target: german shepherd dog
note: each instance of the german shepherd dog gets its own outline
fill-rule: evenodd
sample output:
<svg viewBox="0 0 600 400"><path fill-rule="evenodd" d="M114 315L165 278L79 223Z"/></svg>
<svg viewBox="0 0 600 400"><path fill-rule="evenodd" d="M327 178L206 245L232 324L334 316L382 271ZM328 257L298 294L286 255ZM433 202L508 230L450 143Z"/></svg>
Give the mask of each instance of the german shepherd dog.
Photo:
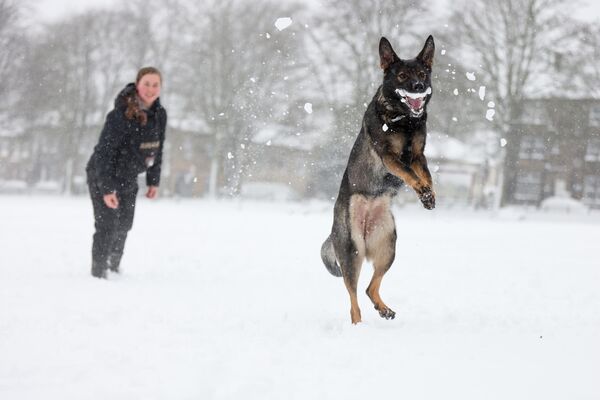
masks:
<svg viewBox="0 0 600 400"><path fill-rule="evenodd" d="M395 221L390 208L392 200L403 184L409 185L416 193L425 208L430 210L435 207L435 197L424 151L426 140L426 108L432 94L431 77L434 49L433 37L429 36L422 50L414 59L404 60L399 58L386 38L382 37L379 44L380 65L383 70L383 81L369 105L364 116L361 129L352 148L334 208L334 220L331 233L322 245L321 257L330 274L342 278L350 295L351 309L351 320L354 325L362 321L357 299L357 284L361 268L365 258L373 263L374 273L366 292L380 316L386 319L394 319L395 313L381 299L379 291L383 276L393 263L395 257L396 237Z"/></svg>

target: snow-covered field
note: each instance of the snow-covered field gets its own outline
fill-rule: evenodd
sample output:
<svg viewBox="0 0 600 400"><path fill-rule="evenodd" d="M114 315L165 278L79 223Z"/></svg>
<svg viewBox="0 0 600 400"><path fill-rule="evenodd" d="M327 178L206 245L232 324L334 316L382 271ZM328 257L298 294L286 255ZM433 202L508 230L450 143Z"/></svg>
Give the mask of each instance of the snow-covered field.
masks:
<svg viewBox="0 0 600 400"><path fill-rule="evenodd" d="M89 276L92 227L91 203L87 198L0 196L0 399L129 399L463 399L600 399L600 216L596 214L573 216L504 212L496 215L437 208L433 213L413 206L396 210L400 252L382 287L382 298L398 314L394 321L381 320L364 293L370 274L370 266L363 267L359 296L364 324L351 326L348 295L341 279L330 276L320 262L319 249L331 226L332 205L324 203L296 204L160 200L152 202L140 198L134 227L127 244L121 275L102 282Z"/></svg>

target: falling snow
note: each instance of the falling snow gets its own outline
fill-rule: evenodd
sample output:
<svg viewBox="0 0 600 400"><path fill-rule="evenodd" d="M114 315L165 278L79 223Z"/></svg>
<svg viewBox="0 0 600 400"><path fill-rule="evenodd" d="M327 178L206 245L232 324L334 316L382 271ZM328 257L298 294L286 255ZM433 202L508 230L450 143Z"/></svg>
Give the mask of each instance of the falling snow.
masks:
<svg viewBox="0 0 600 400"><path fill-rule="evenodd" d="M282 31L287 28L292 24L292 19L288 17L284 17L282 18L278 18L275 22L275 27L280 31Z"/></svg>
<svg viewBox="0 0 600 400"><path fill-rule="evenodd" d="M483 101L485 97L486 87L484 86L480 86L479 88L478 95L479 93L479 98Z"/></svg>

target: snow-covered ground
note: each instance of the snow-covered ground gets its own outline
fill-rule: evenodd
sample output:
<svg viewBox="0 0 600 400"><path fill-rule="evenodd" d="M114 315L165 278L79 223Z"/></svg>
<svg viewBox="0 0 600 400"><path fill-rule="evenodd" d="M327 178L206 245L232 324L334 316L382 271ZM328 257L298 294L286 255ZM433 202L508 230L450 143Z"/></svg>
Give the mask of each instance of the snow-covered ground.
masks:
<svg viewBox="0 0 600 400"><path fill-rule="evenodd" d="M363 267L359 296L364 324L351 326L348 295L341 279L330 276L320 262L319 249L331 226L332 205L324 203L299 204L158 200L141 199L122 265L123 274L102 282L89 276L92 223L91 203L87 198L0 196L0 399L129 399L463 399L600 399L600 262L599 258L600 218L597 214L566 216L508 211L496 215L437 208L433 213L413 206L396 210L400 252L382 287L382 299L398 313L394 321L381 320L364 293L370 274L370 266Z"/></svg>

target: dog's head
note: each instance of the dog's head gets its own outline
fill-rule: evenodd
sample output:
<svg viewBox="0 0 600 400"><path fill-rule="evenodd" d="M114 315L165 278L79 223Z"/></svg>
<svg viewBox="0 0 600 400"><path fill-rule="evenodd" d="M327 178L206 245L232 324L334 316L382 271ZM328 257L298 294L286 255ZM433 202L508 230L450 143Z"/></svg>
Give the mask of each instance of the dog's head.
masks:
<svg viewBox="0 0 600 400"><path fill-rule="evenodd" d="M423 48L416 58L405 60L401 59L397 56L388 40L384 37L381 38L379 46L380 64L384 74L382 90L386 99L394 108L411 117L418 118L422 116L431 97L432 90L431 85L431 77L433 58L435 50L433 37L430 35L427 39Z"/></svg>

